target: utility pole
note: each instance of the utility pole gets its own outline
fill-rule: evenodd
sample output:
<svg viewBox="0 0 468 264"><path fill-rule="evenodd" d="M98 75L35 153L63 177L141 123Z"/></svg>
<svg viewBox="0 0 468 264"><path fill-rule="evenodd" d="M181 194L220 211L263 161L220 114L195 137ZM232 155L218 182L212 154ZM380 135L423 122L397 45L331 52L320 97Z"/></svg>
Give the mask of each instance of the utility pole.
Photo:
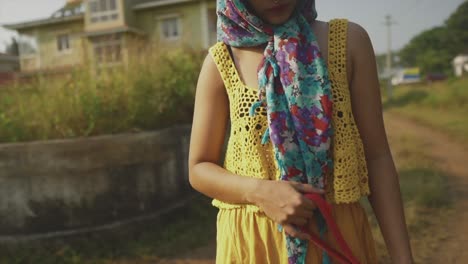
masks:
<svg viewBox="0 0 468 264"><path fill-rule="evenodd" d="M391 100L392 98L392 86L391 81L392 63L392 59L391 40L392 42L391 35L391 26L397 23L393 21L391 15L386 15L384 24L387 28L387 47L386 66L386 70L388 78L387 87L388 98Z"/></svg>

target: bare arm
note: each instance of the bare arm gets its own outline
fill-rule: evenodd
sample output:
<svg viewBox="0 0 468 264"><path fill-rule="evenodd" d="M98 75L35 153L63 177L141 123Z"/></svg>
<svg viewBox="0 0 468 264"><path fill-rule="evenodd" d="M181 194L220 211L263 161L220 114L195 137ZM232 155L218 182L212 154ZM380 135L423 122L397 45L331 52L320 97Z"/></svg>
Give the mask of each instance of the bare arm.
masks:
<svg viewBox="0 0 468 264"><path fill-rule="evenodd" d="M369 182L371 193L368 199L374 211L391 257L394 263L413 263L401 196L398 175L391 154L386 136L383 119L379 84L373 47L366 31L357 24L349 23L348 42L351 69L350 86L353 114L363 142L369 174Z"/></svg>
<svg viewBox="0 0 468 264"><path fill-rule="evenodd" d="M228 171L219 165L221 151L223 146L229 111L229 100L220 75L211 57L209 55L205 60L198 80L189 153L189 180L192 187L198 191L208 196L225 202L237 204L254 204L258 206L273 220L283 225L286 232L293 236L304 238L307 236L294 229L291 224L304 225L313 215L314 204L300 193L313 192L323 193L323 190L318 190L308 184L302 184L293 182L262 180L235 174Z"/></svg>
<svg viewBox="0 0 468 264"><path fill-rule="evenodd" d="M229 102L223 82L211 57L208 55L204 63L198 80L195 103L194 114L190 143L189 158L189 177L190 183L194 189L210 197L219 199L225 202L239 204L252 203L253 201L249 198L249 194L253 193L260 182L256 179L244 177L231 173L223 168L219 165L221 152L223 147L229 112Z"/></svg>

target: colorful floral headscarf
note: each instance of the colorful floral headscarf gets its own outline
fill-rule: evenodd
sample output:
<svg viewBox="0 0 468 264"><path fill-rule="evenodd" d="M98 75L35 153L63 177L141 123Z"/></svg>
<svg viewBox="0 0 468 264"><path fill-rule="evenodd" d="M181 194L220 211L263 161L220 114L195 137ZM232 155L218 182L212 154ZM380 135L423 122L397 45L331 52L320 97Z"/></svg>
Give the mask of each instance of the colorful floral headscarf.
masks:
<svg viewBox="0 0 468 264"><path fill-rule="evenodd" d="M218 0L217 4L218 22L218 40L235 47L250 47L265 44L264 57L258 69L259 91L259 99L251 108L250 115L255 115L255 109L261 105L265 106L267 110L268 127L261 142L265 144L270 138L274 146L275 156L281 175L281 180L293 181L310 184L318 188L325 188L326 182L326 175L332 171L333 164L329 153L332 133L331 121L332 111L332 100L331 87L325 62L320 52L316 37L311 28L311 23L316 19L315 0L298 0L296 10L290 19L282 25L274 26L266 23L256 16L248 9L244 0ZM307 240L286 236L289 263L304 263L308 244ZM317 217L317 222L322 235L326 226L319 213ZM329 263L328 257L324 251L323 263Z"/></svg>

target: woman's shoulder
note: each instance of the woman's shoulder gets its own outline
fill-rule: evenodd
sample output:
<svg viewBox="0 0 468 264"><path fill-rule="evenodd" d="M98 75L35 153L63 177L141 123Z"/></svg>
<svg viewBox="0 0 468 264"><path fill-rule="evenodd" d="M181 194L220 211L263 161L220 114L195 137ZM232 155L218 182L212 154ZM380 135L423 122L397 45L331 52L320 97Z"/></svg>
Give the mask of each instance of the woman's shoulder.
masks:
<svg viewBox="0 0 468 264"><path fill-rule="evenodd" d="M353 53L361 51L363 51L363 49L368 49L371 42L369 35L365 28L359 24L348 20L347 41L348 47L350 52Z"/></svg>
<svg viewBox="0 0 468 264"><path fill-rule="evenodd" d="M213 94L217 94L217 96L224 96L226 92L224 88L224 82L215 60L212 55L208 53L205 58L201 68L198 80L197 90L201 89L208 90Z"/></svg>
<svg viewBox="0 0 468 264"><path fill-rule="evenodd" d="M359 24L355 22L351 21L347 19L333 19L329 21L316 20L310 25L314 31L319 33L318 36L322 35L321 33L327 33L322 36L328 35L330 29L330 25L334 22L339 20L343 20L347 22L346 25L347 29L346 33L347 37L347 45L351 51L355 50L355 49L360 47L362 44L366 44L370 42L369 36L365 28Z"/></svg>
<svg viewBox="0 0 468 264"><path fill-rule="evenodd" d="M357 23L347 19L333 19L327 22L325 21L316 20L316 24L315 27L321 29L326 28L329 32L331 23L341 20L346 22L347 31L346 31L348 52L353 53L360 48L367 45L370 41L369 35L364 27Z"/></svg>
<svg viewBox="0 0 468 264"><path fill-rule="evenodd" d="M353 65L357 65L355 63L359 56L365 54L374 53L370 38L365 28L359 24L353 21L346 19L333 19L329 21L324 21L316 20L314 27L318 30L323 32L326 29L328 37L330 33L330 26L334 23L335 28L338 21L344 21L346 26L346 39L345 50L347 59L346 68L347 73L348 77L348 81L351 81L352 76L353 72Z"/></svg>
<svg viewBox="0 0 468 264"><path fill-rule="evenodd" d="M347 55L349 63L348 63L347 67L350 72L350 76L354 76L354 67L358 65L364 69L368 64L370 65L375 64L375 58L374 49L370 38L368 33L364 27L357 23L348 20L347 35Z"/></svg>

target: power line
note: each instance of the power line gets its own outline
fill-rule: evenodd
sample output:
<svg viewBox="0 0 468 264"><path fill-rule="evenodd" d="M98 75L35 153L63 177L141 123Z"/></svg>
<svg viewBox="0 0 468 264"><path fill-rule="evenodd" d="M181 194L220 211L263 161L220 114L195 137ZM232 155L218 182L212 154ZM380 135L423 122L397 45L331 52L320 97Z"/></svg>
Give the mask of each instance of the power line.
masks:
<svg viewBox="0 0 468 264"><path fill-rule="evenodd" d="M392 35L391 28L392 26L397 24L389 14L385 16L385 20L384 24L387 28L387 57L386 66L387 66L386 70L390 73L392 68L392 58L391 60L392 52L391 48L392 40Z"/></svg>
<svg viewBox="0 0 468 264"><path fill-rule="evenodd" d="M395 22L389 13L385 16L385 20L384 24L387 28L387 47L386 68L386 75L388 79L387 88L389 100L390 99L392 98L391 75L392 77L392 52L391 48L392 36L391 27L396 24L396 20Z"/></svg>

